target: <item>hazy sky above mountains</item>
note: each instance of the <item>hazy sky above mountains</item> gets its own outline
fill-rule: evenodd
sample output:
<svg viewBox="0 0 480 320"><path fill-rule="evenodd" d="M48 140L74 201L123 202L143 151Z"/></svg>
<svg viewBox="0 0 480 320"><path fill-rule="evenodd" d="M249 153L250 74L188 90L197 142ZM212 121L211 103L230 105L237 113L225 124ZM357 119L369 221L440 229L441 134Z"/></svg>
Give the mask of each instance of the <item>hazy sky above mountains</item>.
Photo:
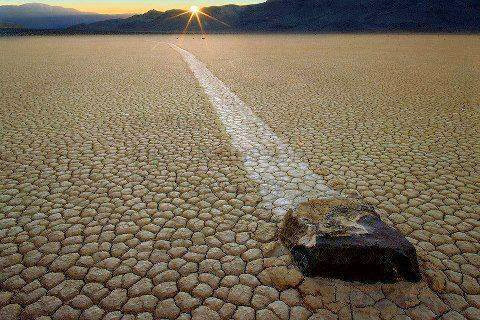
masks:
<svg viewBox="0 0 480 320"><path fill-rule="evenodd" d="M40 0L38 1L0 0L0 5L12 4L17 5L31 2L35 2L77 9L83 11L103 13L143 13L151 9L161 10L161 11L174 8L188 8L193 5L201 6L222 5L231 3L238 4L247 4L264 2L266 0L190 0L192 1L184 0L107 0Z"/></svg>

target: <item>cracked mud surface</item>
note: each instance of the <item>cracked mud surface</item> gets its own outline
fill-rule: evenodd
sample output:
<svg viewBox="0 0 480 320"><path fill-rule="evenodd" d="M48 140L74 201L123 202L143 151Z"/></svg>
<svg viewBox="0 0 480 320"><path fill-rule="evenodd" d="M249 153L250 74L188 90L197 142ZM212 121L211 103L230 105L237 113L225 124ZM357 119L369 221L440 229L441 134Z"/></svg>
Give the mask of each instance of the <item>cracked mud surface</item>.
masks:
<svg viewBox="0 0 480 320"><path fill-rule="evenodd" d="M371 284L350 283L337 280L304 278L286 254L271 257L268 252L277 228L272 211L264 208L260 185L248 175L241 152L232 148L231 139L204 92L179 54L159 41L175 41L170 36L46 37L0 39L0 292L0 319L289 319L478 319L480 315L480 222L479 193L480 175L480 110L478 50L480 39L475 36L331 36L276 36L209 36L209 46L197 39L188 39L179 45L193 53L248 106L332 188L346 193L357 193L379 209L385 222L396 226L417 248L424 278L421 283Z"/></svg>

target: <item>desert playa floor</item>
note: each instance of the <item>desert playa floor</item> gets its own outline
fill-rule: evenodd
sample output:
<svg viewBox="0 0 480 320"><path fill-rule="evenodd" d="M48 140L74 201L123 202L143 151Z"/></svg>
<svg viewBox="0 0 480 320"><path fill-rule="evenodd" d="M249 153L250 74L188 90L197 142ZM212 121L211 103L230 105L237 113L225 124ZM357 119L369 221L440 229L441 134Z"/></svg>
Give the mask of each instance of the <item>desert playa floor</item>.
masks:
<svg viewBox="0 0 480 320"><path fill-rule="evenodd" d="M0 38L0 319L397 319L480 319L480 37L455 35L216 35L203 40L197 35L178 40L172 36L92 36ZM292 198L310 194L320 180L325 190L357 195L376 206L384 221L396 227L417 247L423 279L420 283L368 284L320 278L304 278L286 252L270 255L283 207ZM238 108L238 117L230 117L217 108L225 98ZM195 73L181 50L168 44L173 42L202 62ZM265 178L276 182L282 191L269 191ZM245 154L245 141L259 144L251 154ZM270 159L284 159L287 164L275 163L271 169ZM287 149L279 155L271 151L280 145Z"/></svg>

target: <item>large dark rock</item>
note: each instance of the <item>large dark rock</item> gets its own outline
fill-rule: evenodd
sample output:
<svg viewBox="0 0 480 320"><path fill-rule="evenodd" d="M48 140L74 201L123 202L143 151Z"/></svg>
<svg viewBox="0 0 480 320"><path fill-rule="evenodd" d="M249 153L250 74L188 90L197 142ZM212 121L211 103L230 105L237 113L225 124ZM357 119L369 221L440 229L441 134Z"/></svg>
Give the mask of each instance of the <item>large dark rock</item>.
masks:
<svg viewBox="0 0 480 320"><path fill-rule="evenodd" d="M414 246L396 229L385 224L372 206L363 204L359 200L349 199L329 199L327 200L313 200L299 205L295 210L291 210L286 214L284 222L279 234L281 241L290 251L296 264L306 276L318 276L339 278L344 280L373 282L374 281L392 282L402 278L408 281L419 281L421 277Z"/></svg>

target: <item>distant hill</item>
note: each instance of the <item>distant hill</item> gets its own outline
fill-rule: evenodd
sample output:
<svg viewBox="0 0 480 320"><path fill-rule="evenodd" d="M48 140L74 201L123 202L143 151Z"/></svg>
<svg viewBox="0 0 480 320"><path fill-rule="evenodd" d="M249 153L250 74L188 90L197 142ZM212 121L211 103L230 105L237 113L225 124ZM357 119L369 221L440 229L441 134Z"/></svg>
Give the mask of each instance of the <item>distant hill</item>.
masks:
<svg viewBox="0 0 480 320"><path fill-rule="evenodd" d="M480 0L270 0L263 3L243 6L232 5L208 7L201 10L230 25L227 26L216 21L202 18L206 31L211 32L344 32L480 32ZM71 27L69 31L92 32L113 32L117 33L134 32L180 32L186 24L188 15L175 18L171 18L183 11L171 10L164 12L152 10L144 14L134 16L124 19L116 19L88 24L84 24ZM199 31L195 21L190 30Z"/></svg>
<svg viewBox="0 0 480 320"><path fill-rule="evenodd" d="M73 9L37 3L27 3L29 4L17 5L0 5L0 23L18 24L31 29L55 29L64 28L75 25L85 23L91 23L108 19L125 18L132 15L127 14L113 15L83 12Z"/></svg>

